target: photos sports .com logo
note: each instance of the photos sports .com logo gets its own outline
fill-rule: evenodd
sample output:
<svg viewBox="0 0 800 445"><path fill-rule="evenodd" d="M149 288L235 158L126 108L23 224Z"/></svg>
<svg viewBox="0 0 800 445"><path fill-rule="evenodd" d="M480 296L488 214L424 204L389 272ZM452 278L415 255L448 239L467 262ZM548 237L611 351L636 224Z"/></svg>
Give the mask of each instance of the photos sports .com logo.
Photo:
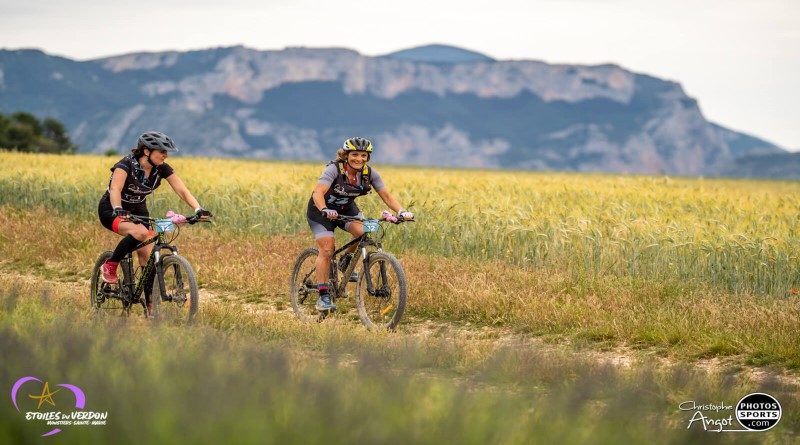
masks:
<svg viewBox="0 0 800 445"><path fill-rule="evenodd" d="M781 417L782 411L780 404L775 398L770 395L763 393L753 393L744 397L737 403L736 410L736 418L742 426L752 431L766 431L777 425Z"/></svg>

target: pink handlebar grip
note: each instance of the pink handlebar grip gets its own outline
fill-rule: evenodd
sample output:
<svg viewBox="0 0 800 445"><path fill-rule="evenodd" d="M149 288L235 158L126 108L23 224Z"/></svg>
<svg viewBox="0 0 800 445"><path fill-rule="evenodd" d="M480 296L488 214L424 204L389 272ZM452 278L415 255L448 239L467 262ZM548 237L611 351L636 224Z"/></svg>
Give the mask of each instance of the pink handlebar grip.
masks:
<svg viewBox="0 0 800 445"><path fill-rule="evenodd" d="M166 217L171 219L171 221L175 224L182 224L187 222L187 218L184 215L178 214L171 210L170 210L166 213Z"/></svg>
<svg viewBox="0 0 800 445"><path fill-rule="evenodd" d="M389 222L394 223L398 222L398 218L391 213L391 212L387 210L383 210L381 216L384 219Z"/></svg>

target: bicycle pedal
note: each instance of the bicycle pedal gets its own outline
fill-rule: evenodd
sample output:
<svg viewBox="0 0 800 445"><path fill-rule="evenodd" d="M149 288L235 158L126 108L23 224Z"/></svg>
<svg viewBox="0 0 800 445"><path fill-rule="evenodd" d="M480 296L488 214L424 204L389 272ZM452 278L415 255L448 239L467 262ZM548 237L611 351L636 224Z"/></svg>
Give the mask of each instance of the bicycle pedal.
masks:
<svg viewBox="0 0 800 445"><path fill-rule="evenodd" d="M332 314L335 310L336 309L332 310L328 310L320 311L319 310L317 318L317 322L322 322L327 316Z"/></svg>

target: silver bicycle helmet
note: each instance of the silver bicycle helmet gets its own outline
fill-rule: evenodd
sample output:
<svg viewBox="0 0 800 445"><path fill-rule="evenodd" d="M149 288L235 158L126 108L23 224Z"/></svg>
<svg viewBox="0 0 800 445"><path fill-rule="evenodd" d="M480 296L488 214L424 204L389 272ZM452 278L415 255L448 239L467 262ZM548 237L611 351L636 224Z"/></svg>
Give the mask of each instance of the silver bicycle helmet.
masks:
<svg viewBox="0 0 800 445"><path fill-rule="evenodd" d="M174 142L170 137L163 133L154 131L149 131L142 134L139 138L137 144L137 149L164 150L170 152L175 152L179 151Z"/></svg>

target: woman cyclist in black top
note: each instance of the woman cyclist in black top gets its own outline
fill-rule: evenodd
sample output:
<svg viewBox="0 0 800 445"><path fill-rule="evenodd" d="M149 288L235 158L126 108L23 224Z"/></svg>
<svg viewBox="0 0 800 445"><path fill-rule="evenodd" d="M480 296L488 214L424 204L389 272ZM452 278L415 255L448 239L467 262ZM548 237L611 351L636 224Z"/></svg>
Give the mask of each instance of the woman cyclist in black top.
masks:
<svg viewBox="0 0 800 445"><path fill-rule="evenodd" d="M373 146L368 139L357 137L346 140L337 152L337 160L328 164L314 189L307 208L307 221L314 235L319 251L315 265L315 273L319 291L319 297L315 308L320 311L329 311L335 309L330 297L327 282L329 278L328 264L335 249L334 229L338 227L348 231L354 238L363 234L363 224L358 221L344 222L337 220L338 215L353 216L363 216L353 200L359 196L366 195L373 188L385 203L403 219L408 220L413 219L413 214L404 209L386 188L379 174L368 166Z"/></svg>
<svg viewBox="0 0 800 445"><path fill-rule="evenodd" d="M154 235L148 223L133 222L128 219L129 215L150 216L146 204L146 197L160 185L162 179L165 179L180 198L195 210L195 214L206 220L212 216L210 212L202 208L175 172L165 161L169 152L179 151L172 139L163 133L150 131L142 134L139 138L135 149L111 168L112 173L107 190L100 200L98 209L99 219L103 226L123 237L115 249L112 256L102 267L102 279L109 283L118 283L117 267L120 260L135 250L137 245ZM153 243L137 250L140 265L145 265L153 248ZM145 290L149 294L152 283L148 283Z"/></svg>

